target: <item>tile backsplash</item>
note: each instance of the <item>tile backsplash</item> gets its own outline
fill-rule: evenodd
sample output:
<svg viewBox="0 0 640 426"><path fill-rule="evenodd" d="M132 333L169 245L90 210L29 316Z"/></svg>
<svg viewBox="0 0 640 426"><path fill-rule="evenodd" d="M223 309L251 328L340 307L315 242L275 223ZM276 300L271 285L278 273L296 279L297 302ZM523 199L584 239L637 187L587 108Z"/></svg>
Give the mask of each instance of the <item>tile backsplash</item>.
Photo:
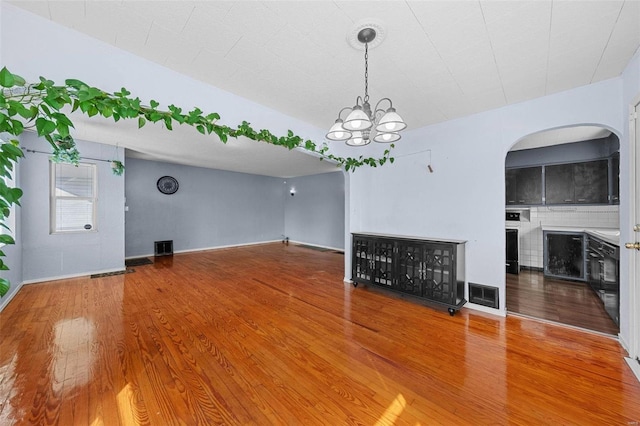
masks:
<svg viewBox="0 0 640 426"><path fill-rule="evenodd" d="M506 228L519 228L519 261L521 267L543 268L543 226L560 226L584 228L619 228L619 205L607 205L605 206L556 206L532 207L528 209L528 219L525 211L520 222L506 221Z"/></svg>

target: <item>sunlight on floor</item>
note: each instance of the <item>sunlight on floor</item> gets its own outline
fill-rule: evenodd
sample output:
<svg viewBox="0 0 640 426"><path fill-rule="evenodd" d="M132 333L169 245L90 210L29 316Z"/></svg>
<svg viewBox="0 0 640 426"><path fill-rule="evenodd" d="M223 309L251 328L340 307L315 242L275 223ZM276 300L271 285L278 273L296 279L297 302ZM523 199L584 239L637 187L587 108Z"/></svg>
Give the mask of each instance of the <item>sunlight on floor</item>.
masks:
<svg viewBox="0 0 640 426"><path fill-rule="evenodd" d="M95 341L95 326L91 320L82 317L78 318L60 320L54 326L54 341L55 347L52 365L53 383L61 389L55 389L61 391L63 386L69 387L82 386L89 383L93 365L93 355L90 350Z"/></svg>
<svg viewBox="0 0 640 426"><path fill-rule="evenodd" d="M394 425L399 416L401 415L404 410L406 406L406 401L402 394L398 394L398 395L395 399L389 406L378 421L376 422L375 426L387 426Z"/></svg>
<svg viewBox="0 0 640 426"><path fill-rule="evenodd" d="M121 424L126 425L137 425L139 424L134 416L131 402L134 398L133 392L128 383L117 395L118 410Z"/></svg>

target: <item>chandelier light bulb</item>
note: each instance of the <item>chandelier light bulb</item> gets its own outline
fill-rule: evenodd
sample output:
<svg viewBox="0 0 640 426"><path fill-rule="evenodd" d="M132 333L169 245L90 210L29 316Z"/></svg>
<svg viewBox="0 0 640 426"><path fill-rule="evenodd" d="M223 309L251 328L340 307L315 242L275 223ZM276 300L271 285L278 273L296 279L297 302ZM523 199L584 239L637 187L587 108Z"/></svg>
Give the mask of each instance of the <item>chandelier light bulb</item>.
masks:
<svg viewBox="0 0 640 426"><path fill-rule="evenodd" d="M353 108L351 112L347 117L342 125L344 129L351 131L360 131L369 129L373 124L370 119L360 106L356 104Z"/></svg>
<svg viewBox="0 0 640 426"><path fill-rule="evenodd" d="M398 133L394 132L380 132L372 139L376 142L381 143L389 143L394 142L400 139L401 137Z"/></svg>
<svg viewBox="0 0 640 426"><path fill-rule="evenodd" d="M384 132L396 132L402 130L406 128L406 124L393 107L390 107L385 113L380 120L376 127L376 130Z"/></svg>
<svg viewBox="0 0 640 426"><path fill-rule="evenodd" d="M362 146L366 145L370 143L370 141L368 137L368 132L364 132L356 131L357 132L353 132L351 139L347 140L345 144L352 146Z"/></svg>
<svg viewBox="0 0 640 426"><path fill-rule="evenodd" d="M339 117L326 135L327 139L337 141L345 141L351 137L351 132L345 130L342 125L343 122Z"/></svg>

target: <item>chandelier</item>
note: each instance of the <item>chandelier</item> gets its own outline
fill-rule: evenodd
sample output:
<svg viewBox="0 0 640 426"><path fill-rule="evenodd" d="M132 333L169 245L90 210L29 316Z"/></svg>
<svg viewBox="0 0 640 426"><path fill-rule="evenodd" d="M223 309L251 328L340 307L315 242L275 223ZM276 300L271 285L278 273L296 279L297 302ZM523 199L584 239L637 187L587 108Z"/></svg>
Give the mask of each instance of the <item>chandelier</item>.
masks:
<svg viewBox="0 0 640 426"><path fill-rule="evenodd" d="M368 92L368 46L376 37L376 30L367 26L358 32L357 37L358 41L364 44L365 56L365 92L364 97L357 97L355 106L342 108L335 122L326 135L327 139L334 141L345 141L348 146L366 146L372 141L383 143L390 143L401 139L399 132L406 128L406 124L393 107L392 101L388 98L383 98L376 103L375 108L371 109ZM350 111L344 120L341 117L344 111ZM386 110L379 108L382 104L384 107L387 102L389 104Z"/></svg>

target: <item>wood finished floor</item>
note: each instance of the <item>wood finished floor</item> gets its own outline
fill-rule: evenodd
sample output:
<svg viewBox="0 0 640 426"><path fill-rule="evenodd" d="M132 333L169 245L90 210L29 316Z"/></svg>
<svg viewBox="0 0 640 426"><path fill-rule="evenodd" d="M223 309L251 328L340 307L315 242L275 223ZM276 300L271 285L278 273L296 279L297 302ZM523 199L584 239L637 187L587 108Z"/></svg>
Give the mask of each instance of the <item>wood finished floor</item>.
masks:
<svg viewBox="0 0 640 426"><path fill-rule="evenodd" d="M464 309L451 318L446 311L429 308L367 289L343 284L343 257L336 253L315 251L291 245L274 244L178 255L136 269L135 273L95 279L82 278L24 286L0 315L0 424L119 425L219 424L294 425L430 425L499 424L538 425L559 424L630 425L640 421L640 385L623 359L624 353L616 339L518 317L501 318Z"/></svg>
<svg viewBox="0 0 640 426"><path fill-rule="evenodd" d="M617 335L619 331L618 327L606 312L603 304L587 283L562 280L546 277L539 271L522 270L519 274L506 274L506 305L508 311L547 320L613 335Z"/></svg>

